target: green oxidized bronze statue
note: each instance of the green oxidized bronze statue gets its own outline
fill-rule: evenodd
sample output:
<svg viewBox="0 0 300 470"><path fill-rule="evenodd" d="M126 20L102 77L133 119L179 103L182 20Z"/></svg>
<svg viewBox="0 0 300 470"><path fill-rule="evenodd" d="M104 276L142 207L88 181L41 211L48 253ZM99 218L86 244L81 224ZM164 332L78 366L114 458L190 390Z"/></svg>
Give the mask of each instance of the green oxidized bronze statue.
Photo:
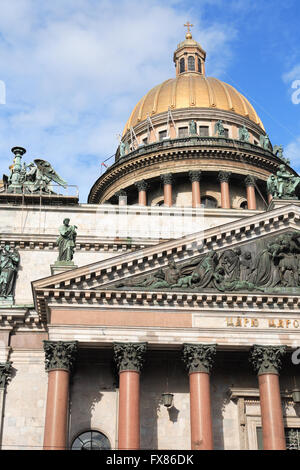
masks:
<svg viewBox="0 0 300 470"><path fill-rule="evenodd" d="M216 290L221 292L244 291L270 292L277 291L296 293L300 291L300 231L293 231L272 238L255 247L251 246L244 248L237 247L227 249L221 252L211 251L190 261L178 265L171 259L165 268L160 268L149 276L139 280L134 279L121 284L117 284L116 287L142 288L146 290L159 289L173 290L178 289L187 289L195 291L208 290Z"/></svg>
<svg viewBox="0 0 300 470"><path fill-rule="evenodd" d="M219 137L225 137L225 129L223 125L223 121L221 120L219 120L215 125L215 134Z"/></svg>
<svg viewBox="0 0 300 470"><path fill-rule="evenodd" d="M10 168L12 173L8 176L3 174L3 180L7 193L30 193L55 194L51 187L51 183L55 183L65 188L67 187L67 183L57 174L49 162L42 159L36 159L28 165L25 163L21 163L22 156L26 153L26 150L21 147L15 147L11 150L15 154L13 166L12 164Z"/></svg>
<svg viewBox="0 0 300 470"><path fill-rule="evenodd" d="M69 225L70 219L66 218L63 223L59 230L59 236L57 240L58 247L59 249L58 262L71 262L73 258L77 233L76 230L77 226Z"/></svg>
<svg viewBox="0 0 300 470"><path fill-rule="evenodd" d="M295 176L285 169L285 165L279 165L279 169L275 175L270 175L267 181L267 187L268 191L274 198L283 199L298 199L296 195L296 190L300 182L300 176Z"/></svg>
<svg viewBox="0 0 300 470"><path fill-rule="evenodd" d="M189 134L190 136L194 136L197 135L197 126L195 121L193 120L189 122Z"/></svg>
<svg viewBox="0 0 300 470"><path fill-rule="evenodd" d="M0 254L0 298L5 299L9 298L12 299L16 278L16 276L20 260L20 257L18 251L14 249L11 249L9 245L5 245Z"/></svg>
<svg viewBox="0 0 300 470"><path fill-rule="evenodd" d="M241 128L239 128L239 139L240 141L249 142L250 136L250 135L246 127L244 126Z"/></svg>

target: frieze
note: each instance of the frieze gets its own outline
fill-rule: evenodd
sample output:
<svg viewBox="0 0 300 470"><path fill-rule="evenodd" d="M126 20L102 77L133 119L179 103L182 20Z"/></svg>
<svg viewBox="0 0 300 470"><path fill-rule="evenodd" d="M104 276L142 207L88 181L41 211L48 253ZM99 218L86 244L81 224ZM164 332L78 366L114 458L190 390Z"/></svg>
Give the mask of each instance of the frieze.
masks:
<svg viewBox="0 0 300 470"><path fill-rule="evenodd" d="M260 315L256 315L251 312L242 312L237 315L212 315L206 314L205 316L197 314L194 315L194 320L193 325L198 328L218 329L227 330L241 329L246 330L267 330L279 332L284 331L300 332L300 319L287 316L286 318L282 316L273 316L271 317L269 313L264 316Z"/></svg>
<svg viewBox="0 0 300 470"><path fill-rule="evenodd" d="M241 291L245 292L282 293L298 294L300 290L300 278L299 274L300 262L300 231L293 231L279 236L250 243L241 247L230 248L219 252L212 250L206 254L195 259L181 263L177 263L171 258L166 268L160 268L146 277L116 283L116 288L140 288L144 290L154 290L163 289L171 290L208 291L231 292Z"/></svg>

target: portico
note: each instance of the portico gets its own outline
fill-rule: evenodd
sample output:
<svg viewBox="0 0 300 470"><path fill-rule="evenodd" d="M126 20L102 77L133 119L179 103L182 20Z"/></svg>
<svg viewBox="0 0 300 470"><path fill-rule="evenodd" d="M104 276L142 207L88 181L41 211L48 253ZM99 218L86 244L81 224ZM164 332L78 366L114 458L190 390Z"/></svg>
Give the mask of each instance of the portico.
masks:
<svg viewBox="0 0 300 470"><path fill-rule="evenodd" d="M122 267L117 257L109 262L102 261L33 283L34 293L39 314L48 321L49 339L53 344L75 342L81 355L92 355L95 359L89 363L90 374L94 375L92 363L103 363L110 387L97 390L115 411L113 422L107 420L102 399L95 402L100 427L103 432L112 435L110 446L125 449L151 448L155 445L201 450L216 448L258 448L257 434L262 427L263 445L265 449L285 449L285 432L298 426L297 404L292 401L292 379L299 380L299 372L291 360L291 352L299 339L300 329L298 314L299 295L289 292L237 290L230 293L203 289L178 288L173 290L142 287L144 276L150 282L156 263L163 261L166 270L171 259L177 266L189 266L202 249L203 254L210 252L213 244L218 245L217 252L227 252L234 246L262 243L271 226L275 223L280 233L290 233L299 217L299 208L291 204L253 217L247 228L239 221L231 238L225 237L227 226L203 232L203 246L196 245L197 234L124 255ZM85 363L81 357L74 379L77 387L70 389L72 403L76 403L85 385L83 378ZM89 400L80 404L80 413L73 409L73 422L84 422L89 413ZM54 412L56 399L48 383L47 417ZM174 393L173 406L167 410L162 404L161 395L166 392ZM68 446L80 430L72 423ZM237 407L244 406L242 423L236 420ZM230 438L230 428L226 420L231 420L236 433L234 440ZM247 404L249 388L254 399L253 405ZM172 431L177 436L176 447L172 445ZM159 432L172 426L171 430L163 437ZM255 408L255 421L249 410L249 405ZM221 426L220 419L223 414L228 417ZM178 443L178 432L183 433L184 438ZM151 416L151 430L145 427L149 426L149 412ZM65 401L66 412L69 404ZM281 407L285 403L284 414Z"/></svg>

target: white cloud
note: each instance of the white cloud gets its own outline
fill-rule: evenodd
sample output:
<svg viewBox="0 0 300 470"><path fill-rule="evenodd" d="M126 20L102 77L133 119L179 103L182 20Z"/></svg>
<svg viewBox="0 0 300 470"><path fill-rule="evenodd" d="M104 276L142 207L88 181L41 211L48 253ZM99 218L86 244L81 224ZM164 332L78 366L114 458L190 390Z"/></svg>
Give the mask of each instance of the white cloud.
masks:
<svg viewBox="0 0 300 470"><path fill-rule="evenodd" d="M134 105L153 86L174 75L172 56L177 44L184 38L184 24L189 16L189 2L145 0L52 0L48 3L37 0L0 0L0 79L6 83L7 105L0 105L0 161L4 170L10 165L9 147L22 144L28 151L27 161L38 156L50 161L58 173L69 182L80 185L81 202L86 200L89 189L100 173L100 162L115 151L117 144L116 134L122 133L126 121ZM199 18L192 34L208 52L208 69L210 75L219 75L224 71L230 59L230 42L235 36L234 30L221 24L215 24L209 27ZM199 0L198 9L201 5L214 0Z"/></svg>
<svg viewBox="0 0 300 470"><path fill-rule="evenodd" d="M300 64L296 64L289 72L286 72L283 76L283 81L286 83L288 83L298 79L300 79Z"/></svg>
<svg viewBox="0 0 300 470"><path fill-rule="evenodd" d="M291 163L291 166L298 172L300 172L300 136L291 142L285 147L284 156L290 159Z"/></svg>

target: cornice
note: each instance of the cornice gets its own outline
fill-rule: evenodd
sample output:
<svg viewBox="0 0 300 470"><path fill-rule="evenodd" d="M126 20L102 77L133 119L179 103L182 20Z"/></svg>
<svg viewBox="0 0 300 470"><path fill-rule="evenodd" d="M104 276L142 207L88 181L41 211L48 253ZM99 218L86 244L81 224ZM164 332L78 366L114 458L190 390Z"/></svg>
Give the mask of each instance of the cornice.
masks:
<svg viewBox="0 0 300 470"><path fill-rule="evenodd" d="M88 236L81 237L79 236L76 241L75 252L82 252L92 251L97 252L122 252L133 251L157 244L159 240L157 239L132 239L131 237L118 239L111 237L104 238ZM44 250L57 252L58 250L56 241L57 239L57 235L35 234L2 233L0 237L0 247L2 248L5 244L9 244L13 248L30 251L31 250L35 251Z"/></svg>
<svg viewBox="0 0 300 470"><path fill-rule="evenodd" d="M259 402L260 395L259 393L259 389L249 388L241 388L233 387L228 389L227 394L228 398L233 401L237 401L238 399L242 398L250 400L256 400ZM293 395L289 392L281 390L280 393L281 397L287 399L291 399Z"/></svg>
<svg viewBox="0 0 300 470"><path fill-rule="evenodd" d="M0 328L9 326L10 327L18 327L24 325L30 328L40 328L40 318L36 311L31 307L12 305L11 307L5 306L0 307Z"/></svg>

